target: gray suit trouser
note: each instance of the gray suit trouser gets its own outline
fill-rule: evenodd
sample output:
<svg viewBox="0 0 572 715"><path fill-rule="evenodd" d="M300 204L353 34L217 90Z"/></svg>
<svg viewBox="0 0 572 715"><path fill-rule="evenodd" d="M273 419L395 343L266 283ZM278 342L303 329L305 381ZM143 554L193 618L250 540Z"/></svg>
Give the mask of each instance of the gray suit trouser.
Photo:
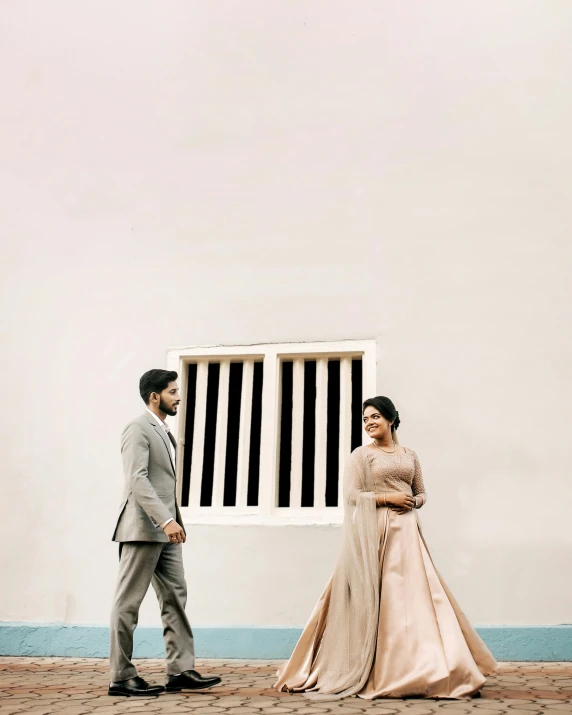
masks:
<svg viewBox="0 0 572 715"><path fill-rule="evenodd" d="M182 557L181 544L150 542L126 542L121 544L119 575L111 621L110 665L112 681L125 680L138 675L132 662L133 646L133 634L138 621L139 607L151 583L160 604L166 650L167 674L177 674L193 668L195 659L193 633L185 612L187 593Z"/></svg>

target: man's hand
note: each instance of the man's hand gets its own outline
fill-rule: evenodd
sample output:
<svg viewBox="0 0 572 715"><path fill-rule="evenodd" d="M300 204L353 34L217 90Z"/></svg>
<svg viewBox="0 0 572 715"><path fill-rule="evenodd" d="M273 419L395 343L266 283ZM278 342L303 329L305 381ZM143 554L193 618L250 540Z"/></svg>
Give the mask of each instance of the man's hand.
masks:
<svg viewBox="0 0 572 715"><path fill-rule="evenodd" d="M186 539L185 533L183 529L177 522L173 520L166 524L163 530L169 539L170 542L175 543L184 543Z"/></svg>

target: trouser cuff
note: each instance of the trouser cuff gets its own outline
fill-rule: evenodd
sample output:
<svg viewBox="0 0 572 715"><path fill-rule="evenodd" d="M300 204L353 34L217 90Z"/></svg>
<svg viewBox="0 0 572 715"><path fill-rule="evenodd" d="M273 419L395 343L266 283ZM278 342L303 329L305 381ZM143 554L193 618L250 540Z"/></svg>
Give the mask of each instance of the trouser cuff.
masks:
<svg viewBox="0 0 572 715"><path fill-rule="evenodd" d="M130 679L137 676L137 672L135 668L133 668L119 672L114 673L112 670L111 675L111 682L116 682Z"/></svg>
<svg viewBox="0 0 572 715"><path fill-rule="evenodd" d="M194 657L193 659L179 660L167 666L167 675L177 675L182 673L188 670L192 670L195 666L195 662Z"/></svg>

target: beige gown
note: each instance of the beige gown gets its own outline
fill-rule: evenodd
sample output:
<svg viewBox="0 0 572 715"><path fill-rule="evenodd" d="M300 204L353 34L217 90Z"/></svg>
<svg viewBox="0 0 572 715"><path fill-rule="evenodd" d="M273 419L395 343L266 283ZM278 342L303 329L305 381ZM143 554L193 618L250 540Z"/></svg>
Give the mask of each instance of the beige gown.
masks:
<svg viewBox="0 0 572 715"><path fill-rule="evenodd" d="M415 510L400 515L386 507L375 507L376 494L398 490L417 496L420 503L426 499L419 461L414 451L406 448L404 455L393 455L365 446L354 450L347 463L345 478L345 503L344 547L334 574L318 602L289 660L278 672L278 680L274 687L279 690L304 691L312 698L332 699L352 695L368 699L405 696L459 698L472 696L484 685L486 675L497 669L495 659L468 621L435 568L421 532Z"/></svg>

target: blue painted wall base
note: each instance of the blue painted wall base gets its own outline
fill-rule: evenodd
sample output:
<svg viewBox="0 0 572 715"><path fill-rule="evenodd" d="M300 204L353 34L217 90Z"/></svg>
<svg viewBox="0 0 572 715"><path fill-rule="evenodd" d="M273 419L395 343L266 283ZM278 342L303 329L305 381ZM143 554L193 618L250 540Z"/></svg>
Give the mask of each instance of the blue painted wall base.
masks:
<svg viewBox="0 0 572 715"><path fill-rule="evenodd" d="M0 622L0 656L26 656L109 657L109 629L104 626ZM197 655L202 658L277 659L288 658L301 632L301 628L271 627L195 627L194 631ZM489 626L477 628L480 635L499 661L572 661L572 625L556 626ZM134 656L140 658L164 658L164 650L161 627L140 627L136 629Z"/></svg>

